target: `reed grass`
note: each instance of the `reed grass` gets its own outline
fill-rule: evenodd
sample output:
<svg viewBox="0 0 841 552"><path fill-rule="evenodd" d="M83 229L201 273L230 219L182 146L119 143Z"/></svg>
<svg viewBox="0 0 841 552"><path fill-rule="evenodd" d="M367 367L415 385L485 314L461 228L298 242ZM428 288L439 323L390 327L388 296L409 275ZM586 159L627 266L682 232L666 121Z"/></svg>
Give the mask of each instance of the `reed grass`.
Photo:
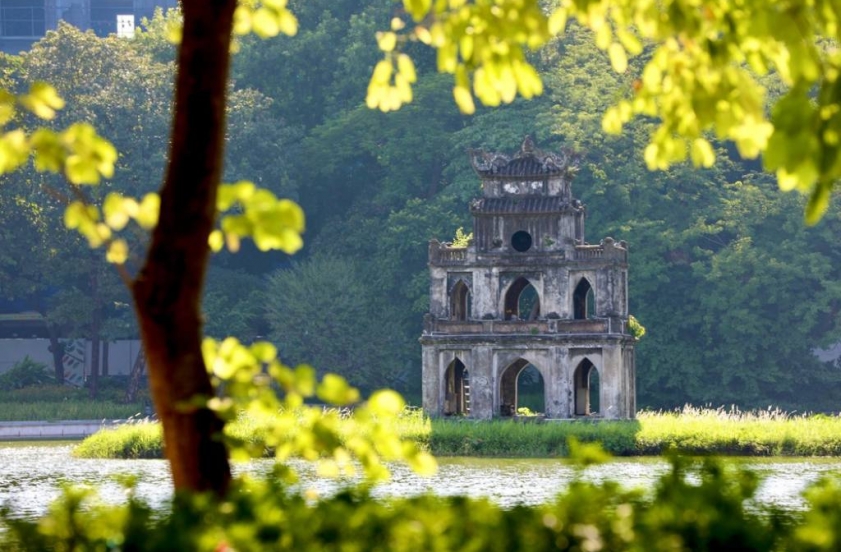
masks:
<svg viewBox="0 0 841 552"><path fill-rule="evenodd" d="M113 458L138 459L163 458L162 432L160 424L147 419L131 420L132 421L114 428L103 429L85 439L73 449L73 455L82 458Z"/></svg>
<svg viewBox="0 0 841 552"><path fill-rule="evenodd" d="M734 408L700 408L686 406L676 411L641 411L635 420L610 421L586 420L542 421L538 418L483 421L464 419L428 419L417 409L407 409L396 423L402 436L418 443L434 454L444 456L529 457L565 457L570 436L584 442L600 442L605 450L617 456L657 456L672 450L693 455L786 456L841 456L841 417L824 415L795 415L774 409L744 412ZM146 442L160 455L160 430L153 434L151 428L135 429L139 424L130 424L119 428L104 430L86 440L77 450L78 455L88 457L150 457L136 449ZM239 419L228 431L237 437L247 439L253 428L247 419ZM90 439L102 444L84 446ZM152 446L152 438L159 440Z"/></svg>

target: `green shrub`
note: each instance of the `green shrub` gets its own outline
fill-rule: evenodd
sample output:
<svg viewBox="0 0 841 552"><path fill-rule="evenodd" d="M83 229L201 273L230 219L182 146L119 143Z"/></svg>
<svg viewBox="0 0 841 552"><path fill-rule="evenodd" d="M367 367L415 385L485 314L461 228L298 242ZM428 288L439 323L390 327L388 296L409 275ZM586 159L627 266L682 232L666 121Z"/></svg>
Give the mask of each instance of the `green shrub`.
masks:
<svg viewBox="0 0 841 552"><path fill-rule="evenodd" d="M22 360L18 362L9 370L0 376L0 390L7 391L46 384L54 381L53 376L48 372L45 364L34 361L29 356L25 356Z"/></svg>

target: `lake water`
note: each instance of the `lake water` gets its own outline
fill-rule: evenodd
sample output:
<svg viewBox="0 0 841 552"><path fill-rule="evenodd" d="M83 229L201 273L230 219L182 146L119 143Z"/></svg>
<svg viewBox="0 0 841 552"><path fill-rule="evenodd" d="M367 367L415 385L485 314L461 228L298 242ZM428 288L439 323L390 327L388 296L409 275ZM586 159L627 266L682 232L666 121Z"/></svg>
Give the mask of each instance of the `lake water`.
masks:
<svg viewBox="0 0 841 552"><path fill-rule="evenodd" d="M96 484L105 500L119 502L125 499L125 492L116 479L120 474L133 474L139 478L137 493L153 504L161 504L169 498L171 485L167 463L161 460L100 460L76 459L71 456L72 443L0 443L0 503L5 503L21 516L35 516L45 512L48 504L56 497L62 484ZM377 487L373 493L378 496L409 496L427 492L443 495L466 495L474 497L487 497L501 505L536 504L547 501L564 488L574 476L574 470L562 459L504 459L440 458L438 475L428 478L418 477L403 466L394 466L392 480ZM731 460L751 468L765 478L758 492L760 502L777 505L788 509L801 509L805 506L800 495L805 488L824 474L841 475L841 458L775 459L745 458ZM666 462L658 458L614 459L607 464L586 469L585 478L594 481L612 479L629 488L651 489L656 478L669 469ZM314 478L310 465L303 464L298 467L303 475L303 486L323 494L330 494L345 483ZM269 460L236 465L238 471L267 472L271 466Z"/></svg>

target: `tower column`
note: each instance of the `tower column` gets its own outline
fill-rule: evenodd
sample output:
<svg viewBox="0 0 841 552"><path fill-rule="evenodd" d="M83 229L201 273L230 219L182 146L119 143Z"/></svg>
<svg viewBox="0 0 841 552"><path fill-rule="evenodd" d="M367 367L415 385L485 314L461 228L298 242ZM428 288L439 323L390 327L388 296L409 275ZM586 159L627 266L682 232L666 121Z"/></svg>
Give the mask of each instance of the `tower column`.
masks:
<svg viewBox="0 0 841 552"><path fill-rule="evenodd" d="M491 419L494 415L493 407L494 396L493 354L490 346L477 346L472 350L470 373L471 399L471 417L478 419Z"/></svg>
<svg viewBox="0 0 841 552"><path fill-rule="evenodd" d="M442 415L443 411L443 386L440 377L443 370L440 365L441 359L436 346L422 345L422 365L423 369L422 380L422 403L424 411L430 416L437 417Z"/></svg>

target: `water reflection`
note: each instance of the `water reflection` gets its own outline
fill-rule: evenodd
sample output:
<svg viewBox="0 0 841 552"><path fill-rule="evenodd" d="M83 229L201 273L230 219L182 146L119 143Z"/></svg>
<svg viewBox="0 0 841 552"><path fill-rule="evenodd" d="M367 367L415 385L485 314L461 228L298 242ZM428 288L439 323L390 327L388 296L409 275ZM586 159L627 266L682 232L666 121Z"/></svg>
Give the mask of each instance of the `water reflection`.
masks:
<svg viewBox="0 0 841 552"><path fill-rule="evenodd" d="M154 505L162 505L170 496L170 477L167 463L160 460L141 460L133 461L76 459L71 456L72 444L0 444L0 503L5 503L21 516L32 516L44 513L48 504L57 496L62 483L98 485L102 497L112 503L125 500L125 492L116 479L119 474L133 474L139 478L137 493ZM431 478L418 477L402 465L393 467L393 480L374 489L375 496L410 496L427 492L443 495L463 495L488 498L504 506L545 503L566 487L574 476L574 471L565 461L557 459L497 459L441 458L438 475ZM803 489L824 474L841 474L841 459L758 459L731 460L746 465L765 477L758 493L758 501L790 509L802 509L804 504L800 496ZM669 469L667 463L659 458L615 459L606 465L589 468L583 476L590 481L616 480L626 487L651 490L655 479ZM299 468L303 476L303 486L325 496L352 482L316 479L311 466L302 463ZM268 460L235 466L237 471L266 472L271 468Z"/></svg>

